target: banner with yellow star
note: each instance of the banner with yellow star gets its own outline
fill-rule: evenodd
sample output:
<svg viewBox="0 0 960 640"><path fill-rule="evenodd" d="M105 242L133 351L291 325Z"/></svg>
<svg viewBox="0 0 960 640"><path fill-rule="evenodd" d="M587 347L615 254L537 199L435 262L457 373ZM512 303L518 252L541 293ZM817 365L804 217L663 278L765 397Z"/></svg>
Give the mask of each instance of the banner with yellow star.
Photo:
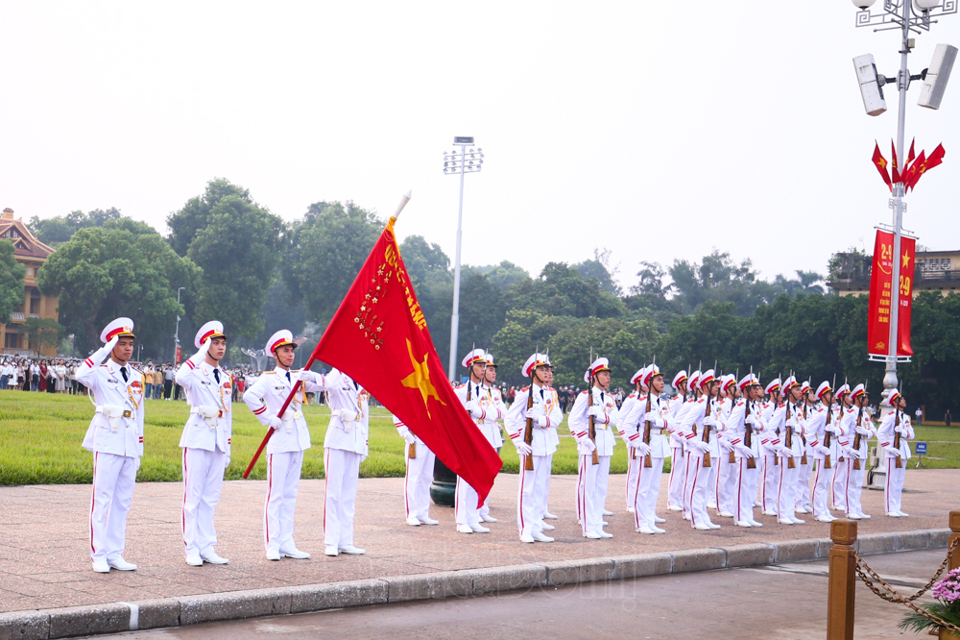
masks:
<svg viewBox="0 0 960 640"><path fill-rule="evenodd" d="M344 371L411 429L443 463L477 491L481 505L489 492L502 465L501 459L463 407L446 377L397 244L391 218L313 353L311 357Z"/></svg>
<svg viewBox="0 0 960 640"><path fill-rule="evenodd" d="M894 237L892 233L877 230L872 268L869 301L868 324L868 345L870 354L889 356L890 324L891 312L893 259L900 261L899 286L898 342L897 355L906 356L913 354L910 342L914 269L916 239L901 236L900 255L895 258L893 253Z"/></svg>

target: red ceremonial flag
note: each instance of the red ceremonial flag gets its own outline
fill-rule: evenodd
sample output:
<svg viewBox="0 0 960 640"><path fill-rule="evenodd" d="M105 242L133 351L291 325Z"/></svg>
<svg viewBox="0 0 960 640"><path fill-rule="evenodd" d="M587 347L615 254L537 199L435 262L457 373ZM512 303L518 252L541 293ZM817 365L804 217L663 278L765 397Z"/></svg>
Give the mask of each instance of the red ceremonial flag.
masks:
<svg viewBox="0 0 960 640"><path fill-rule="evenodd" d="M889 355L890 324L892 295L893 246L894 238L892 233L877 230L870 286L868 326L868 353L885 356ZM915 240L901 236L899 293L898 340L897 354L905 356L913 354L910 342L910 336L915 248Z"/></svg>
<svg viewBox="0 0 960 640"><path fill-rule="evenodd" d="M312 354L312 358L322 361L345 372L362 385L381 403L408 426L445 465L477 491L480 505L484 502L502 465L501 459L466 411L448 380L434 346L416 295L400 254L393 229L395 218L391 218Z"/></svg>
<svg viewBox="0 0 960 640"><path fill-rule="evenodd" d="M886 168L887 164L886 160L884 159L877 143L875 141L875 150L873 154L872 160L880 174L886 185L892 190L892 183Z"/></svg>
<svg viewBox="0 0 960 640"><path fill-rule="evenodd" d="M896 150L894 143L891 141L892 160L891 169L891 178L893 183L901 182L901 178L898 169L898 162Z"/></svg>
<svg viewBox="0 0 960 640"><path fill-rule="evenodd" d="M905 171L908 167L909 169L910 164L916 157L914 150L915 138L911 141L911 145L909 150L908 157L904 166Z"/></svg>
<svg viewBox="0 0 960 640"><path fill-rule="evenodd" d="M911 164L903 178L904 184L906 189L911 189L915 186L923 172L925 171L925 164L927 160L925 155L925 151L921 150L920 154L916 160Z"/></svg>
<svg viewBox="0 0 960 640"><path fill-rule="evenodd" d="M943 158L945 155L945 151L941 143L939 144L927 159L924 165L924 169L928 170L942 163Z"/></svg>

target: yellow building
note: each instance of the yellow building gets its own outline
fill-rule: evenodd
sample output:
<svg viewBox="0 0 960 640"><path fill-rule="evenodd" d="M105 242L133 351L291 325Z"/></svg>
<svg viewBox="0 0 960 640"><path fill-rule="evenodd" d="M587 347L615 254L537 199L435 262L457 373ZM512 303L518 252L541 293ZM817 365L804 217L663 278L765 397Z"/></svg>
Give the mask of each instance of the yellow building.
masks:
<svg viewBox="0 0 960 640"><path fill-rule="evenodd" d="M960 290L960 251L929 251L916 253L915 262L913 296L922 291L940 291L943 295ZM870 283L870 269L872 256L852 253L839 254L840 259L837 270L829 279L828 286L840 295L865 295L869 293Z"/></svg>
<svg viewBox="0 0 960 640"><path fill-rule="evenodd" d="M37 350L31 348L27 336L22 335L21 328L26 319L31 317L58 319L58 296L42 295L36 284L37 273L47 258L54 250L35 238L20 218L14 220L14 210L5 208L0 219L0 240L9 240L14 244L16 260L26 267L25 284L26 293L24 305L12 313L11 323L6 325L0 324L0 354L12 355L37 356ZM56 347L42 349L39 355L53 357L57 355Z"/></svg>

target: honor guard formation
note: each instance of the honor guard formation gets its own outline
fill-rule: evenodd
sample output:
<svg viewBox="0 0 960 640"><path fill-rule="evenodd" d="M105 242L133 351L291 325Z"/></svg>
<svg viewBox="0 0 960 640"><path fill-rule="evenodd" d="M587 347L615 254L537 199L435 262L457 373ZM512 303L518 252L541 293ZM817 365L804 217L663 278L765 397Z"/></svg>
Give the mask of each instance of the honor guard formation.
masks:
<svg viewBox="0 0 960 640"><path fill-rule="evenodd" d="M720 529L723 518L742 528L759 527L758 512L780 525L802 525L805 513L820 522L832 522L835 510L854 520L870 518L861 507L861 492L868 463L868 443L873 437L885 453L885 514L902 518L901 495L913 431L904 396L894 390L889 399L892 409L876 425L865 386L811 384L792 375L763 382L752 372L739 379L709 370L675 373L671 379L672 397L665 396L665 375L655 363L632 375L633 391L619 406L610 388L611 363L599 356L583 374L587 389L575 397L564 435L575 439L579 458L574 511L585 539L611 538L605 519L611 459L620 440L627 448L626 505L638 534L667 534L656 511L661 490L666 493L667 510L676 511L696 530ZM310 558L294 541L294 514L304 452L312 444L302 409L307 393L326 392L331 414L324 441L325 499L323 507L324 555L366 553L354 544L354 518L360 465L368 454L369 393L357 382L336 368L326 375L291 369L296 345L290 331L277 331L264 348L277 362L274 370L265 372L242 395L243 402L269 432L263 526L265 557L270 560ZM134 322L120 317L102 329L102 347L83 362L75 376L89 390L95 411L82 445L93 453L94 475L90 514L90 552L94 572L131 571L138 567L123 558L126 523L144 444L144 375L128 364L134 352ZM548 354L534 353L520 370L530 381L507 407L496 384L497 366L491 353L474 348L461 360L470 377L454 391L488 446L497 451L503 446L502 426L520 459L515 523L521 543L552 542L555 516L548 511L552 458L560 442L559 430L564 419ZM233 410L231 378L220 366L228 342L221 322L211 321L202 326L195 337L196 352L175 373L191 407L181 436L183 485L181 522L186 564L228 564L216 551L215 513L231 451ZM405 443L404 515L407 526L439 525L429 514L435 456L416 435L416 427L393 417L394 424ZM483 535L497 520L468 483L458 477L455 498L456 532ZM662 478L666 459L672 460L668 478Z"/></svg>

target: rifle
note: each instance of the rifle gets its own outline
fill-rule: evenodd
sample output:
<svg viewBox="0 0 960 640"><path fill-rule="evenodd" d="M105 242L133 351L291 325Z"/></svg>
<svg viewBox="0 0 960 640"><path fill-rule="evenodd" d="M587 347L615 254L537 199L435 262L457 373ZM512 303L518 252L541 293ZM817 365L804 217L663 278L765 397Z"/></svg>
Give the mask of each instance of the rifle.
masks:
<svg viewBox="0 0 960 640"><path fill-rule="evenodd" d="M528 446L532 447L533 433L533 429L532 418L528 417L526 420L524 435L524 441ZM526 409L529 411L533 406L533 388L534 384L532 378L531 383L528 389L528 395ZM534 471L533 458L532 454L526 457L525 466L525 470L530 471ZM536 375L534 370L533 374Z"/></svg>
<svg viewBox="0 0 960 640"><path fill-rule="evenodd" d="M808 464L808 461L806 449L807 442L805 436L801 434L801 439L803 446L803 452L801 458L801 464L804 465ZM803 402L803 419L806 423L808 415L808 406L807 399L808 398L804 397Z"/></svg>
<svg viewBox="0 0 960 640"><path fill-rule="evenodd" d="M786 400L786 414L784 443L785 447L792 450L793 434L793 428L786 423L790 421L790 406L791 404L789 396ZM793 456L787 457L787 469L795 469L795 461Z"/></svg>
<svg viewBox="0 0 960 640"><path fill-rule="evenodd" d="M594 442L595 447L592 453L592 464L595 465L599 464L599 459L596 447L596 432L594 416L589 415L589 410L593 405L593 384L594 378L591 370L589 386L587 393L588 397L588 425L589 423L588 435L589 439ZM591 354L591 364L592 362L592 352Z"/></svg>
<svg viewBox="0 0 960 640"><path fill-rule="evenodd" d="M705 417L709 417L711 415L712 401L712 395L708 387L707 403L705 411ZM711 456L709 450L703 454L703 468L709 468L712 466ZM701 438L704 443L709 443L710 441L709 436L710 430L708 426L704 423L702 436Z"/></svg>
<svg viewBox="0 0 960 640"><path fill-rule="evenodd" d="M854 440L854 449L859 451L862 441L862 437L859 431L857 431ZM861 401L858 413L858 417L856 423L857 428L861 427L863 411L863 403ZM860 458L855 456L853 463L853 470L860 470L861 468Z"/></svg>
<svg viewBox="0 0 960 640"><path fill-rule="evenodd" d="M651 424L650 415L652 404L652 388L653 378L652 376L648 388L645 415L645 424L643 438L643 442L649 446L651 442ZM652 454L649 453L644 456L644 468L650 468L653 466L652 461ZM654 355L652 367L653 365L654 367L656 358Z"/></svg>
<svg viewBox="0 0 960 640"><path fill-rule="evenodd" d="M901 442L901 433L897 430L900 425L901 419L900 404L898 399L896 408L894 430L895 428L894 441L894 448L898 451L900 450ZM895 468L899 469L902 468L902 463L901 456L897 455L895 462Z"/></svg>
<svg viewBox="0 0 960 640"><path fill-rule="evenodd" d="M832 409L835 398L835 386L836 374L834 374L833 385L831 388L831 400L827 410L826 425L830 426L832 419ZM829 449L831 445L832 433L828 431L825 431L824 440L824 447ZM823 468L828 469L832 468L831 458L829 452L824 457Z"/></svg>

